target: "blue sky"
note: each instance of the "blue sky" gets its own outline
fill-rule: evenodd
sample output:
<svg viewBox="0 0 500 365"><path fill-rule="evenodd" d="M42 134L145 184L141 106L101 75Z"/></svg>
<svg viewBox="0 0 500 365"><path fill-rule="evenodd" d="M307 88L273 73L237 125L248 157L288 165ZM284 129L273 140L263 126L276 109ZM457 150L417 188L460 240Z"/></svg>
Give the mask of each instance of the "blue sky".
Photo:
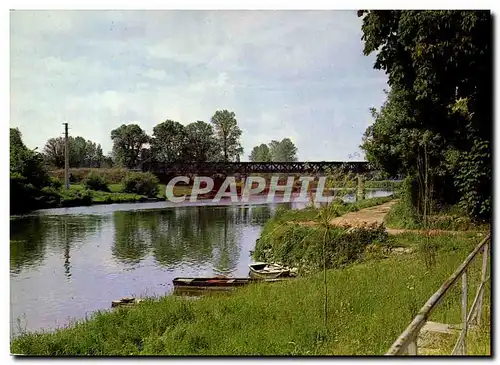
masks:
<svg viewBox="0 0 500 365"><path fill-rule="evenodd" d="M300 160L346 160L357 152L363 158L359 146L364 129L372 123L369 107L380 107L384 100L387 77L382 72L373 69L374 58L362 55L361 22L354 11L130 11L100 11L11 11L11 104L10 125L20 129L28 147L42 149L47 139L63 134L62 121L69 121L71 135L78 135L101 144L105 153L111 150L110 131L122 124L137 123L150 134L155 125L167 119L172 119L184 124L199 120L209 121L216 109L233 110L242 130L243 160L247 160L253 146L288 137L297 145Z"/></svg>

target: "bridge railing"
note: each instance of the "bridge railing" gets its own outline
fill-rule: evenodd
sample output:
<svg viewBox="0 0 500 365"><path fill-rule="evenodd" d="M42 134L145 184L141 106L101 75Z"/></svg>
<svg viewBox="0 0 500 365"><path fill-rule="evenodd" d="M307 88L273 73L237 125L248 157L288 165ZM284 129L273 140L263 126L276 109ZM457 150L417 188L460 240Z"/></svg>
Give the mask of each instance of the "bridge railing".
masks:
<svg viewBox="0 0 500 365"><path fill-rule="evenodd" d="M469 326L473 324L480 325L485 285L489 279L487 275L489 242L490 244L492 235L488 234L475 248L455 271L429 299L424 305L405 331L399 336L385 355L418 355L418 339L420 331L427 321L430 314L438 305L456 281L461 277L462 281L461 300L461 331L452 352L452 355L467 355L467 334ZM468 270L471 264L481 251L482 253L482 260L481 279L469 312L467 312L468 294Z"/></svg>
<svg viewBox="0 0 500 365"><path fill-rule="evenodd" d="M355 162L354 161L346 162L334 161L332 162L324 161L318 162L181 162L161 163L147 162L142 165L143 171L147 171L164 174L173 173L220 173L224 174L231 173L241 173L245 174L252 173L321 173L327 171L332 168L341 168L347 171L363 172L370 170L369 163L361 161Z"/></svg>

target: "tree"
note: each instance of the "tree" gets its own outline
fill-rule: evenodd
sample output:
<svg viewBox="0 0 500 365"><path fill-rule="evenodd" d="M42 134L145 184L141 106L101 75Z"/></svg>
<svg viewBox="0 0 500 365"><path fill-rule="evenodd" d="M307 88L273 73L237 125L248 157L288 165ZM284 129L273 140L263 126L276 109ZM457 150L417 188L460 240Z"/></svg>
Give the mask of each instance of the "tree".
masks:
<svg viewBox="0 0 500 365"><path fill-rule="evenodd" d="M210 121L214 126L216 137L223 156L223 160L225 162L238 160L240 155L243 153L243 149L240 143L240 139L242 132L240 128L238 127L234 112L230 112L227 110L217 110Z"/></svg>
<svg viewBox="0 0 500 365"><path fill-rule="evenodd" d="M111 168L114 166L113 157L113 153L111 152L104 156L102 162L101 167L107 168Z"/></svg>
<svg viewBox="0 0 500 365"><path fill-rule="evenodd" d="M389 166L391 158L394 168L408 174L414 174L415 166L410 159L421 158L421 152L424 146L417 141L425 136L425 149L430 158L427 165L440 188L435 190L435 198L440 198L440 191L459 191L460 204L473 216L489 216L491 203L491 145L492 125L491 112L492 76L491 37L492 21L489 11L361 11L357 14L363 18L364 54L377 53L374 68L384 70L388 75L392 93L379 115L375 115L375 123L365 135L364 147L368 158L382 166ZM479 157L486 158L485 164L475 164ZM473 165L476 172L472 178L470 171ZM471 193L481 186L480 193Z"/></svg>
<svg viewBox="0 0 500 365"><path fill-rule="evenodd" d="M60 137L55 138L50 138L46 143L44 147L43 152L44 157L48 164L57 168L63 168L65 161L65 149L64 138Z"/></svg>
<svg viewBox="0 0 500 365"><path fill-rule="evenodd" d="M49 184L49 179L44 165L42 156L37 152L26 147L22 140L21 132L16 128L10 128L10 174L18 176L25 180L25 184L30 184L36 188L41 188Z"/></svg>
<svg viewBox="0 0 500 365"><path fill-rule="evenodd" d="M177 121L167 120L165 122L161 123L154 127L151 142L151 151L156 161L163 162L174 162L182 160L184 156L186 144L186 134L185 127Z"/></svg>
<svg viewBox="0 0 500 365"><path fill-rule="evenodd" d="M68 139L69 153L69 163L70 167L100 167L104 158L101 146L89 140L85 141L85 139L79 136L75 137L70 136ZM56 138L50 138L46 143L43 150L43 155L48 164L57 168L63 168L65 159L65 143L63 137L58 137Z"/></svg>
<svg viewBox="0 0 500 365"><path fill-rule="evenodd" d="M262 144L254 147L249 157L250 161L255 162L270 162L272 161L271 157L271 153L269 148L267 144Z"/></svg>
<svg viewBox="0 0 500 365"><path fill-rule="evenodd" d="M76 137L69 137L68 143L69 145L69 162L70 166L75 167L79 167L84 165L86 153L87 143L83 137L78 136Z"/></svg>
<svg viewBox="0 0 500 365"><path fill-rule="evenodd" d="M136 167L138 162L138 158L144 145L149 142L149 138L145 132L136 124L125 125L125 124L111 131L111 138L113 142L113 155L117 164L130 168Z"/></svg>
<svg viewBox="0 0 500 365"><path fill-rule="evenodd" d="M269 146L271 158L273 162L292 162L297 161L297 149L293 142L289 138L285 138L279 142L274 140L271 142Z"/></svg>
<svg viewBox="0 0 500 365"><path fill-rule="evenodd" d="M101 167L104 161L104 157L101 145L88 140L87 142L85 159L84 162L84 167Z"/></svg>
<svg viewBox="0 0 500 365"><path fill-rule="evenodd" d="M189 124L185 127L186 137L186 144L185 148L186 160L191 161L198 161L200 162L216 160L218 159L218 145L214 133L213 126L203 121L199 121Z"/></svg>
<svg viewBox="0 0 500 365"><path fill-rule="evenodd" d="M11 213L21 213L40 206L39 200L42 195L41 189L49 185L50 181L44 165L43 159L41 155L35 151L27 148L23 142L21 132L16 128L10 128L10 207Z"/></svg>

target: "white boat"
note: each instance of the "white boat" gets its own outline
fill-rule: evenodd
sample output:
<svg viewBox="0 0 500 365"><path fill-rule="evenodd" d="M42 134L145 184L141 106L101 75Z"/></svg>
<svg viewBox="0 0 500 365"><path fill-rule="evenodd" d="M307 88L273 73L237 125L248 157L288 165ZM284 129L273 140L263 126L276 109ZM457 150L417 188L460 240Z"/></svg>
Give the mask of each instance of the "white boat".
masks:
<svg viewBox="0 0 500 365"><path fill-rule="evenodd" d="M261 262L256 262L258 263L253 263L249 265L250 271L250 276L257 278L267 279L271 279L291 276L290 269L280 265Z"/></svg>

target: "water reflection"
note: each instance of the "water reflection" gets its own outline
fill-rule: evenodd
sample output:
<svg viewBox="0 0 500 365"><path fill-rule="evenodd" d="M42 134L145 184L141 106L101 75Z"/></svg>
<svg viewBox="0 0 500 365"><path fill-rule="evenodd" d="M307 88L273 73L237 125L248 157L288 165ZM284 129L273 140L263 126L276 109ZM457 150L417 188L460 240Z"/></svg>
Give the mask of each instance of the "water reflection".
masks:
<svg viewBox="0 0 500 365"><path fill-rule="evenodd" d="M61 253L64 259L64 272L67 277L71 277L71 264L70 259L72 246L80 243L89 235L97 232L101 229L102 217L96 216L56 216L52 217L32 216L27 217L17 218L10 221L10 269L12 274L19 274L24 268L32 268L41 265L46 257L48 251L51 253Z"/></svg>
<svg viewBox="0 0 500 365"><path fill-rule="evenodd" d="M278 208L291 207L298 209L308 204L296 203L224 206L193 204L173 207L163 202L156 203L130 204L54 209L10 220L10 263L11 321L15 325L17 318L23 318L23 328L29 331L54 328L68 323L68 318L81 318L94 311L109 308L111 301L124 296L139 295L165 295L172 291L172 279L179 276L209 276L217 274L232 276L246 276L251 259L250 251L254 249L263 224L271 217Z"/></svg>
<svg viewBox="0 0 500 365"><path fill-rule="evenodd" d="M226 207L206 206L204 207L188 207L164 210L117 212L113 213L114 231L114 243L112 249L113 256L121 263L130 266L137 265L151 254L159 265L171 269L187 263L191 265L204 265L211 262L215 271L222 274L228 274L235 270L240 253L239 240L241 233L240 226L260 225L272 215L270 206L250 207Z"/></svg>

